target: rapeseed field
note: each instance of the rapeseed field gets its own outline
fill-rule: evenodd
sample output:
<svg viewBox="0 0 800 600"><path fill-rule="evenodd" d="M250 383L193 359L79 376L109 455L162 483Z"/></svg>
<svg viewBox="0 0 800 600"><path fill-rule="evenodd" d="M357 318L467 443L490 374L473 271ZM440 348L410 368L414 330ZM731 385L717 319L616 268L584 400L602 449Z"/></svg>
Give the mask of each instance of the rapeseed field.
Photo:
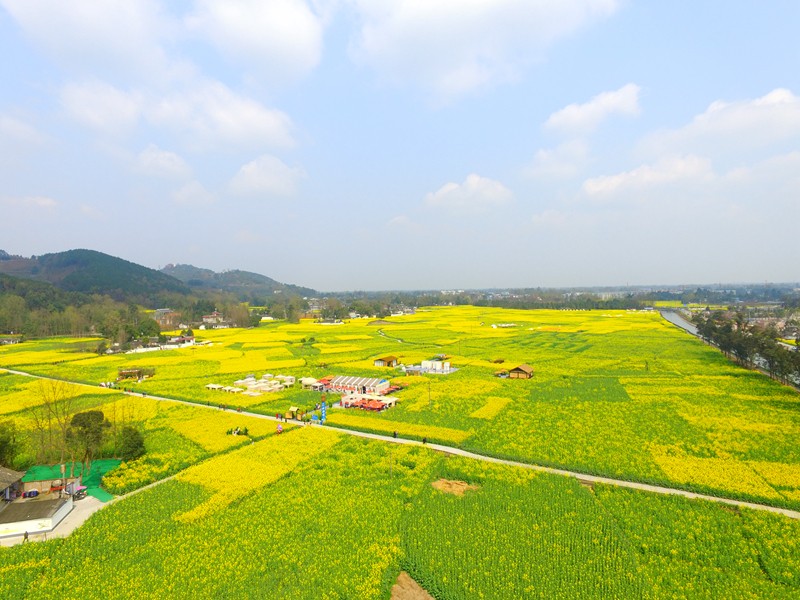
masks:
<svg viewBox="0 0 800 600"><path fill-rule="evenodd" d="M293 406L311 412L321 399L317 393L294 388L258 396L232 395L206 390L207 383L229 385L248 374L284 374L296 376L354 375L386 378L403 386L397 406L381 414L330 409L329 424L429 439L483 453L596 474L680 487L799 508L800 427L796 419L799 394L760 375L732 364L719 353L664 321L657 313L625 311L528 311L463 306L427 308L373 325L366 318L326 327L308 320L295 325L277 321L258 328L197 331L209 345L170 351L100 357L86 352L93 340L51 339L0 349L0 365L78 381L107 381L115 378L118 368L149 367L157 370L154 378L125 385L142 392L211 405L220 404L274 416ZM406 376L398 370L372 366L375 358L391 354L407 365L443 355L458 371L449 375ZM524 362L534 367L533 379L503 379L494 375ZM25 394L12 393L1 410L24 414ZM184 421L182 435L202 434L203 426Z"/></svg>

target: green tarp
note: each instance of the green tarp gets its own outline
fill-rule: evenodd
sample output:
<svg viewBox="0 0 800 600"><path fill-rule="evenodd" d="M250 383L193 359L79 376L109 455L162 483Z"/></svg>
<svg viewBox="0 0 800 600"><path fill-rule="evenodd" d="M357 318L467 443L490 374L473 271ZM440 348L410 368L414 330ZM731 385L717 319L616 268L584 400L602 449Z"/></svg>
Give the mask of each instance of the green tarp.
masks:
<svg viewBox="0 0 800 600"><path fill-rule="evenodd" d="M99 487L103 474L117 467L121 461L114 459L104 459L92 461L88 475L82 478L82 485L87 487L87 495L91 495L104 502L111 500L113 496ZM38 465L29 468L21 481L25 482L58 479L62 478L60 464L54 465ZM83 472L83 463L75 462L73 476L81 476ZM70 463L66 463L66 475L69 476L70 470Z"/></svg>

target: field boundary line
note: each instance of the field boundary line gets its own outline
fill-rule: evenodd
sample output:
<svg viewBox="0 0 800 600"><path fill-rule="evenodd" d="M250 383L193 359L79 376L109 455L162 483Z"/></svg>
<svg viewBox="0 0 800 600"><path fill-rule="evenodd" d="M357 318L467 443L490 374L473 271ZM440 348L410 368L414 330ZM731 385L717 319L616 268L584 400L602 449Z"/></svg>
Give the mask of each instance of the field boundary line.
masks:
<svg viewBox="0 0 800 600"><path fill-rule="evenodd" d="M800 521L800 511L724 497L694 492L682 489L624 480L594 475L563 469L493 457L454 447L402 438L337 427L333 425L325 425L330 429L353 436L393 443L424 446L443 453L498 464L528 469L541 472L574 478L579 481L590 482L666 495L681 496L688 499L703 500L738 507L775 513ZM129 396L149 398L155 400L178 403L218 411L220 406L206 404L136 392L127 392L116 390ZM242 410L240 415L280 422L276 417ZM41 379L57 379L16 370L2 368L9 373ZM69 382L92 388L100 387L85 383ZM140 491L135 489L131 494ZM167 479L149 485L157 484ZM321 425L308 425L316 427Z"/></svg>

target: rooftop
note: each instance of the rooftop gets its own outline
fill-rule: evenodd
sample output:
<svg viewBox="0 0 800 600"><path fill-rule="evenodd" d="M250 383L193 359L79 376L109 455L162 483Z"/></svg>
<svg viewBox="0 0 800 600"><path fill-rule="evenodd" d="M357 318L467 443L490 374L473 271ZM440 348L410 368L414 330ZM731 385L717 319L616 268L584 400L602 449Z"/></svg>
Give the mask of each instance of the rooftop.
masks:
<svg viewBox="0 0 800 600"><path fill-rule="evenodd" d="M4 489L11 485L15 482L20 480L25 474L24 472L20 472L0 466L0 490Z"/></svg>
<svg viewBox="0 0 800 600"><path fill-rule="evenodd" d="M58 511L69 500L65 499L54 499L50 500L40 500L21 502L14 502L8 505L0 514L0 524L50 518L55 515Z"/></svg>

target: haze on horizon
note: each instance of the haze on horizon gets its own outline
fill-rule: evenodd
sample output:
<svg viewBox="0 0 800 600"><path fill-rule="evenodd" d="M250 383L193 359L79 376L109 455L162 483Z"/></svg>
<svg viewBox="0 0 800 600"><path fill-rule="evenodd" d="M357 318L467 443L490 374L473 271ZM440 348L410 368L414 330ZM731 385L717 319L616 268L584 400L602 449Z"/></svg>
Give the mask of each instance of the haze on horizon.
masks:
<svg viewBox="0 0 800 600"><path fill-rule="evenodd" d="M800 56L796 39L800 9L796 1L714 3L575 0L548 3L523 0L428 2L421 0L207 0L111 2L36 0L0 0L0 208L3 214L0 247L13 254L34 255L87 247L155 268L173 262L218 270L241 269L320 290L436 289L603 286L690 282L799 281L800 264L796 230L800 217Z"/></svg>

